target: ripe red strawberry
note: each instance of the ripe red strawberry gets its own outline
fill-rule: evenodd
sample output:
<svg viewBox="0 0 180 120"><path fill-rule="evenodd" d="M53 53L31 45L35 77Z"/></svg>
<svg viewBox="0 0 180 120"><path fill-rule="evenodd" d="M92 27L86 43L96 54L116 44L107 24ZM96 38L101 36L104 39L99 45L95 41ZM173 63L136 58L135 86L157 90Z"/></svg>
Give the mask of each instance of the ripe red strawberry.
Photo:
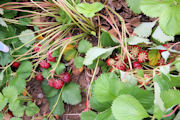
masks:
<svg viewBox="0 0 180 120"><path fill-rule="evenodd" d="M59 79L56 79L55 81L54 79L53 86L55 89L61 89L63 87L64 83L64 82Z"/></svg>
<svg viewBox="0 0 180 120"><path fill-rule="evenodd" d="M128 63L128 57L127 56L124 58L124 62L127 63ZM131 56L130 58L131 62L133 60Z"/></svg>
<svg viewBox="0 0 180 120"><path fill-rule="evenodd" d="M51 87L53 87L54 83L55 80L53 78L48 80L48 85Z"/></svg>
<svg viewBox="0 0 180 120"><path fill-rule="evenodd" d="M35 79L39 81L42 81L44 79L41 73L37 73L39 74L36 74Z"/></svg>
<svg viewBox="0 0 180 120"><path fill-rule="evenodd" d="M40 62L40 67L46 69L47 69L51 66L50 65L47 61L43 60Z"/></svg>
<svg viewBox="0 0 180 120"><path fill-rule="evenodd" d="M61 72L60 77L63 82L68 83L70 82L71 78L70 74L67 72L63 73L62 74Z"/></svg>
<svg viewBox="0 0 180 120"><path fill-rule="evenodd" d="M146 51L142 51L138 53L137 60L139 63L143 63L148 60L148 53Z"/></svg>
<svg viewBox="0 0 180 120"><path fill-rule="evenodd" d="M140 63L138 62L133 62L133 68L138 69L142 69L142 67Z"/></svg>
<svg viewBox="0 0 180 120"><path fill-rule="evenodd" d="M126 68L125 64L121 62L117 62L114 67L120 70L125 70Z"/></svg>
<svg viewBox="0 0 180 120"><path fill-rule="evenodd" d="M47 60L52 62L56 62L56 57L52 57L52 52L50 52L47 57Z"/></svg>
<svg viewBox="0 0 180 120"><path fill-rule="evenodd" d="M14 62L12 65L12 67L17 68L20 66L20 62Z"/></svg>
<svg viewBox="0 0 180 120"><path fill-rule="evenodd" d="M35 43L34 46L36 46L33 50L34 52L39 52L40 48L42 45L41 44ZM38 45L37 44L38 44ZM37 45L37 46L36 45Z"/></svg>
<svg viewBox="0 0 180 120"><path fill-rule="evenodd" d="M109 60L108 58L106 62L108 66L113 66L115 64L115 60L111 58L109 58Z"/></svg>
<svg viewBox="0 0 180 120"><path fill-rule="evenodd" d="M165 65L165 61L162 57L158 62L157 65L160 66Z"/></svg>
<svg viewBox="0 0 180 120"><path fill-rule="evenodd" d="M134 57L138 57L137 56L141 49L139 46L135 45L133 46L132 46L130 50L130 54Z"/></svg>

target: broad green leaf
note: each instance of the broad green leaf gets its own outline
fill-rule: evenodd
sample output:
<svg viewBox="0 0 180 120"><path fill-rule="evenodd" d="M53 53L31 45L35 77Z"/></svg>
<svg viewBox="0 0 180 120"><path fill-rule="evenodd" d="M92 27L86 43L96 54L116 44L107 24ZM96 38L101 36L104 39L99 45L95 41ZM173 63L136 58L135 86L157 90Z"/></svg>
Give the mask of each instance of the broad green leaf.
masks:
<svg viewBox="0 0 180 120"><path fill-rule="evenodd" d="M92 45L89 41L85 40L81 40L78 45L78 52L82 53L86 53L91 47L92 49Z"/></svg>
<svg viewBox="0 0 180 120"><path fill-rule="evenodd" d="M64 108L64 104L62 98L60 98L59 101L56 106L53 112L54 115L60 115L64 114L65 110ZM58 95L57 95L53 97L49 97L48 99L49 105L50 110L52 110L54 106L57 101Z"/></svg>
<svg viewBox="0 0 180 120"><path fill-rule="evenodd" d="M18 12L15 10L6 10L5 8L4 12L3 17L10 19L14 18L17 14ZM6 1L7 1L8 0L6 0ZM10 1L9 0L9 2L10 2Z"/></svg>
<svg viewBox="0 0 180 120"><path fill-rule="evenodd" d="M142 12L148 16L153 17L159 17L159 24L162 30L165 34L173 36L176 35L180 34L180 28L179 30L180 24L180 18L178 17L180 14L180 1L166 0L160 0L162 1L156 0L142 0L140 9L141 7Z"/></svg>
<svg viewBox="0 0 180 120"><path fill-rule="evenodd" d="M83 63L85 65L91 65L95 59L101 56L105 57L104 58L104 59L109 56L108 55L109 55L112 53L115 48L102 48L94 47L90 49L89 49L87 53L86 54L85 59ZM106 54L108 54L107 57ZM103 56L104 54L105 56Z"/></svg>
<svg viewBox="0 0 180 120"><path fill-rule="evenodd" d="M149 109L153 106L154 98L154 96L153 91L145 90L141 89L136 86L130 86L132 87L127 87L121 90L119 94L119 95L128 94L133 96L142 104L144 108L148 110Z"/></svg>
<svg viewBox="0 0 180 120"><path fill-rule="evenodd" d="M180 76L171 75L167 76L170 78L172 86L180 87Z"/></svg>
<svg viewBox="0 0 180 120"><path fill-rule="evenodd" d="M43 77L46 78L49 76L50 76L51 73L49 71L52 69L50 68L46 69L45 68L42 72Z"/></svg>
<svg viewBox="0 0 180 120"><path fill-rule="evenodd" d="M81 120L95 120L95 119L97 115L95 112L91 111L86 111L88 112L82 112L81 115Z"/></svg>
<svg viewBox="0 0 180 120"><path fill-rule="evenodd" d="M121 95L113 101L112 108L112 112L114 116L117 120L140 120L149 116L146 111L136 98L130 95Z"/></svg>
<svg viewBox="0 0 180 120"><path fill-rule="evenodd" d="M55 72L55 73L59 75L61 73L62 73L65 68L66 68L64 64L63 63L59 63L61 64L58 64L56 69ZM53 69L54 67L55 69L55 67L57 63L51 62L50 63ZM49 74L48 72L47 74ZM45 76L46 76L46 75L45 74Z"/></svg>
<svg viewBox="0 0 180 120"><path fill-rule="evenodd" d="M2 25L2 26L7 28L8 27L6 23L3 19L3 18L0 17L0 25Z"/></svg>
<svg viewBox="0 0 180 120"><path fill-rule="evenodd" d="M154 81L158 83L159 86L162 91L167 90L173 87L172 82L167 75L166 75L162 73L162 76L156 76L154 77Z"/></svg>
<svg viewBox="0 0 180 120"><path fill-rule="evenodd" d="M97 115L95 120L116 120L112 114L111 108L108 109L102 112Z"/></svg>
<svg viewBox="0 0 180 120"><path fill-rule="evenodd" d="M80 56L76 57L74 60L74 64L76 68L80 68L84 66L83 65L84 58Z"/></svg>
<svg viewBox="0 0 180 120"><path fill-rule="evenodd" d="M25 78L20 78L22 77L18 76L17 77L9 82L9 85L12 86L13 86L17 89L18 93L21 93L24 89L26 86L26 82Z"/></svg>
<svg viewBox="0 0 180 120"><path fill-rule="evenodd" d="M135 79L137 78L127 72L120 71L121 75L121 81L131 86L133 86L137 85L137 81L139 80Z"/></svg>
<svg viewBox="0 0 180 120"><path fill-rule="evenodd" d="M129 38L128 37L127 41L129 45L135 45L143 43L150 44L152 43L148 40L150 39L138 37L137 36L133 36Z"/></svg>
<svg viewBox="0 0 180 120"><path fill-rule="evenodd" d="M77 51L73 48L74 49L71 49L64 53L64 59L68 61L72 60L76 55Z"/></svg>
<svg viewBox="0 0 180 120"><path fill-rule="evenodd" d="M82 14L86 17L90 18L94 16L96 12L98 12L104 8L104 5L103 4L99 2L95 2L91 4L84 2L79 4L76 6L77 11Z"/></svg>
<svg viewBox="0 0 180 120"><path fill-rule="evenodd" d="M20 118L14 117L9 120L23 120Z"/></svg>
<svg viewBox="0 0 180 120"><path fill-rule="evenodd" d="M77 84L72 82L70 83L65 86L64 86L62 94L62 98L64 102L68 104L75 105L80 103L82 99L81 94L80 86Z"/></svg>
<svg viewBox="0 0 180 120"><path fill-rule="evenodd" d="M4 66L11 62L13 59L10 55L9 53L4 53L0 52L0 65Z"/></svg>
<svg viewBox="0 0 180 120"><path fill-rule="evenodd" d="M21 32L20 37L19 35L19 40L23 43L24 43L26 47L30 47L30 45L32 45L34 43L35 39L34 40L35 37L34 32L32 30L28 29L26 30Z"/></svg>
<svg viewBox="0 0 180 120"><path fill-rule="evenodd" d="M120 90L124 88L124 84L120 82L120 79L115 75L117 74L111 73L103 73L105 74L101 74L100 78L99 76L98 78L95 82L95 85L93 91L94 94L93 94L95 98L96 99L100 102L112 102L115 98L119 96L119 94Z"/></svg>
<svg viewBox="0 0 180 120"><path fill-rule="evenodd" d="M2 111L2 110L6 105L8 103L8 99L6 98L0 93L0 111Z"/></svg>
<svg viewBox="0 0 180 120"><path fill-rule="evenodd" d="M111 107L111 103L105 102L100 102L96 100L94 96L93 95L90 99L90 104L93 109L99 112L102 112Z"/></svg>
<svg viewBox="0 0 180 120"><path fill-rule="evenodd" d="M164 0L158 1L160 0L142 0L141 3L140 8L143 13L148 16L153 17L159 17L161 15L165 8L169 7L168 6L167 4L164 4Z"/></svg>
<svg viewBox="0 0 180 120"><path fill-rule="evenodd" d="M52 97L58 94L59 90L55 89L56 88L51 87L48 85L48 81L46 80L45 79L42 83L41 87L42 87L43 92L46 96L47 97Z"/></svg>
<svg viewBox="0 0 180 120"><path fill-rule="evenodd" d="M32 71L32 67L33 67L31 62L27 61L23 61L17 71L18 76L25 79L30 76L30 75Z"/></svg>
<svg viewBox="0 0 180 120"><path fill-rule="evenodd" d="M174 4L172 0L170 4L168 4L168 6L163 12L160 17L159 24L163 31L164 32L169 35L173 35L172 36L180 34L180 16L179 18L180 14L180 1L177 1L177 5L171 5Z"/></svg>
<svg viewBox="0 0 180 120"><path fill-rule="evenodd" d="M30 101L27 103L26 111L25 112L27 116L32 116L37 113L38 113L40 109L39 108L36 104Z"/></svg>
<svg viewBox="0 0 180 120"><path fill-rule="evenodd" d="M137 14L140 14L141 12L140 8L140 4L141 0L127 0L125 1L129 4L128 5L133 12Z"/></svg>
<svg viewBox="0 0 180 120"><path fill-rule="evenodd" d="M1 71L0 74L0 81L2 81L4 77L4 71Z"/></svg>
<svg viewBox="0 0 180 120"><path fill-rule="evenodd" d="M3 88L2 92L4 96L4 97L8 98L8 101L11 102L15 101L17 99L18 93L16 88L12 86L8 86L8 87Z"/></svg>
<svg viewBox="0 0 180 120"><path fill-rule="evenodd" d="M155 118L157 118L158 120L162 120L161 119L164 114L164 113L160 108L158 105L154 105L154 113L153 113Z"/></svg>
<svg viewBox="0 0 180 120"><path fill-rule="evenodd" d="M14 116L21 117L24 115L25 107L26 106L23 106L20 100L15 100L15 101L10 103L9 105L9 109L12 111Z"/></svg>
<svg viewBox="0 0 180 120"><path fill-rule="evenodd" d="M157 40L162 43L169 42L170 41L174 41L175 37L174 39L174 36L169 36L164 33L161 29L159 25L153 33L152 36L155 40Z"/></svg>
<svg viewBox="0 0 180 120"><path fill-rule="evenodd" d="M160 52L157 50L150 50L148 53L149 65L154 66L156 65L161 57Z"/></svg>
<svg viewBox="0 0 180 120"><path fill-rule="evenodd" d="M139 26L134 29L134 33L138 35L140 37L145 37L146 38L150 36L152 32L152 28L155 26L156 22L157 21L153 22L144 22L139 25Z"/></svg>
<svg viewBox="0 0 180 120"><path fill-rule="evenodd" d="M116 45L118 45L118 44L114 42L111 36L108 32L102 32L100 39L102 46L107 47L112 47Z"/></svg>
<svg viewBox="0 0 180 120"><path fill-rule="evenodd" d="M180 102L180 91L178 90L168 89L170 90L164 91L161 92L161 97L164 103L165 108L167 109L173 107L175 105L179 104Z"/></svg>

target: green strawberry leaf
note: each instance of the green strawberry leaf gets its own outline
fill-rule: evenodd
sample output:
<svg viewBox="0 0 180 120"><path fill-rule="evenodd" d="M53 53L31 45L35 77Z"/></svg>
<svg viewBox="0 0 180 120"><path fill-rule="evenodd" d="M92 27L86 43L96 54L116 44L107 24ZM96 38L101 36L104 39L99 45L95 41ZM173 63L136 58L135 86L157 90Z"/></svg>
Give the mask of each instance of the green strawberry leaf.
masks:
<svg viewBox="0 0 180 120"><path fill-rule="evenodd" d="M84 66L83 65L84 58L80 56L76 57L74 60L74 64L76 68L80 68Z"/></svg>
<svg viewBox="0 0 180 120"><path fill-rule="evenodd" d="M39 107L34 103L30 101L27 103L26 111L25 112L27 116L32 116L37 113L39 112Z"/></svg>
<svg viewBox="0 0 180 120"><path fill-rule="evenodd" d="M138 35L140 37L145 37L146 38L150 36L152 32L152 28L155 26L156 22L157 21L153 22L144 22L142 23L134 29L134 33Z"/></svg>
<svg viewBox="0 0 180 120"><path fill-rule="evenodd" d="M180 102L180 91L178 90L168 89L170 90L164 91L161 92L161 97L164 103L165 108L167 109L173 107L175 105L179 104Z"/></svg>
<svg viewBox="0 0 180 120"><path fill-rule="evenodd" d="M150 40L146 38L139 37L135 36L133 36L129 38L128 37L127 41L129 45L135 45L143 43L150 44L153 42L150 42Z"/></svg>
<svg viewBox="0 0 180 120"><path fill-rule="evenodd" d="M180 14L180 1L176 1L170 0L172 1L166 0L160 0L162 1L156 0L142 0L140 8L145 15L152 17L159 17L159 24L161 28L165 34L173 36L176 35L180 34L180 28L179 30L180 24L180 17L178 17Z"/></svg>
<svg viewBox="0 0 180 120"><path fill-rule="evenodd" d="M102 112L111 107L111 103L105 102L100 102L96 100L94 96L93 95L90 99L90 104L93 109L99 112Z"/></svg>
<svg viewBox="0 0 180 120"><path fill-rule="evenodd" d="M26 86L26 81L23 77L22 79L21 76L17 76L17 77L9 82L9 85L12 86L13 86L17 89L18 93L21 93L24 89Z"/></svg>
<svg viewBox="0 0 180 120"><path fill-rule="evenodd" d="M141 0L127 0L125 1L129 4L128 5L133 12L137 14L140 14L141 12L140 8L140 4Z"/></svg>
<svg viewBox="0 0 180 120"><path fill-rule="evenodd" d="M112 107L112 112L114 116L117 120L140 120L149 116L145 109L143 107L136 98L130 95L120 95L120 96L116 98L113 102Z"/></svg>
<svg viewBox="0 0 180 120"><path fill-rule="evenodd" d="M9 120L23 120L20 118L14 117Z"/></svg>
<svg viewBox="0 0 180 120"><path fill-rule="evenodd" d="M86 53L91 47L92 49L92 45L89 41L85 40L81 40L78 45L78 52L82 53Z"/></svg>
<svg viewBox="0 0 180 120"><path fill-rule="evenodd" d="M95 2L91 4L84 2L79 4L76 6L77 11L82 14L86 17L91 18L95 15L96 12L98 12L104 8L104 5L103 4L99 2Z"/></svg>
<svg viewBox="0 0 180 120"><path fill-rule="evenodd" d="M3 88L2 92L4 96L4 97L8 98L8 101L11 102L15 101L17 99L18 93L16 88L12 86L8 86L8 87Z"/></svg>
<svg viewBox="0 0 180 120"><path fill-rule="evenodd" d="M105 59L110 55L111 55L113 51L115 48L111 47L113 48L106 48L92 47L94 48L90 48L86 54L83 64L85 65L89 65L93 64L93 61L97 58L101 56L104 60Z"/></svg>
<svg viewBox="0 0 180 120"><path fill-rule="evenodd" d="M0 52L0 65L4 66L11 62L13 59L10 55L9 53L4 53Z"/></svg>
<svg viewBox="0 0 180 120"><path fill-rule="evenodd" d="M18 76L25 79L30 76L30 75L32 71L32 67L33 67L31 62L27 61L23 61L17 71Z"/></svg>
<svg viewBox="0 0 180 120"><path fill-rule="evenodd" d="M120 82L120 79L115 75L117 74L111 73L107 73L105 74L101 74L100 78L99 76L98 78L95 82L95 85L93 90L93 94L95 98L96 99L100 102L112 102L118 95L119 97L119 93L122 88L123 90L124 84Z"/></svg>
<svg viewBox="0 0 180 120"><path fill-rule="evenodd" d="M8 101L7 97L6 99L0 92L0 110L1 112L3 108L7 105Z"/></svg>
<svg viewBox="0 0 180 120"><path fill-rule="evenodd" d="M62 97L63 101L67 103L68 104L75 105L80 103L82 99L81 94L80 86L77 84L72 82L70 83L65 86L64 86L62 94Z"/></svg>
<svg viewBox="0 0 180 120"><path fill-rule="evenodd" d="M174 39L174 36L169 36L164 33L161 29L159 25L153 33L152 36L155 40L157 40L161 43L169 42L170 41L174 41L175 37Z"/></svg>
<svg viewBox="0 0 180 120"><path fill-rule="evenodd" d="M19 35L19 40L23 43L24 43L26 47L30 47L30 45L32 45L35 41L34 37L35 38L34 32L32 30L28 29L26 30L21 32L20 37Z"/></svg>
<svg viewBox="0 0 180 120"><path fill-rule="evenodd" d="M97 115L95 120L116 120L112 114L111 108L108 109L102 112Z"/></svg>
<svg viewBox="0 0 180 120"><path fill-rule="evenodd" d="M97 115L95 112L91 111L86 111L88 112L82 112L81 115L81 120L95 120L95 119Z"/></svg>
<svg viewBox="0 0 180 120"><path fill-rule="evenodd" d="M64 108L64 104L62 98L60 98L59 101L56 106L53 112L54 115L60 115L64 114L65 110ZM57 94L56 96L50 97L48 98L49 106L50 110L52 110L54 106L55 102L56 103L58 96Z"/></svg>

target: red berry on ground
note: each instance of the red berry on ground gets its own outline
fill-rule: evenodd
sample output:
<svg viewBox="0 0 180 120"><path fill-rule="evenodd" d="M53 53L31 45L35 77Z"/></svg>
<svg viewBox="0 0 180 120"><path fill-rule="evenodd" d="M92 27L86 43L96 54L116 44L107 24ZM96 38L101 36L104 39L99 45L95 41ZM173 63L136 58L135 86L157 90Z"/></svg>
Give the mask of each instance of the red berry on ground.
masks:
<svg viewBox="0 0 180 120"><path fill-rule="evenodd" d="M71 78L70 74L67 72L63 73L61 73L60 76L62 77L60 77L63 82L68 83L70 82Z"/></svg>
<svg viewBox="0 0 180 120"><path fill-rule="evenodd" d="M142 51L138 53L137 60L139 63L143 63L148 60L148 53L146 51Z"/></svg>
<svg viewBox="0 0 180 120"><path fill-rule="evenodd" d="M33 45L36 46L33 50L35 52L39 52L40 48L42 45L37 43ZM38 44L38 45L37 46L37 44Z"/></svg>
<svg viewBox="0 0 180 120"><path fill-rule="evenodd" d="M47 60L52 62L56 62L56 57L52 57L52 52L50 52L47 57Z"/></svg>
<svg viewBox="0 0 180 120"><path fill-rule="evenodd" d="M120 62L117 62L114 67L120 70L125 70L126 67L124 63Z"/></svg>
<svg viewBox="0 0 180 120"><path fill-rule="evenodd" d="M106 60L107 65L109 66L113 66L115 64L115 60L111 58L110 58Z"/></svg>
<svg viewBox="0 0 180 120"><path fill-rule="evenodd" d="M64 82L59 79L56 79L55 81L54 79L53 86L55 89L61 89L63 87L64 83Z"/></svg>
<svg viewBox="0 0 180 120"><path fill-rule="evenodd" d="M20 66L20 62L14 62L12 65L12 67L17 68Z"/></svg>
<svg viewBox="0 0 180 120"><path fill-rule="evenodd" d="M40 67L46 69L47 69L51 66L50 65L47 61L43 60L40 62Z"/></svg>
<svg viewBox="0 0 180 120"><path fill-rule="evenodd" d="M36 74L35 79L39 81L42 81L44 79L41 73L37 73L39 74Z"/></svg>
<svg viewBox="0 0 180 120"><path fill-rule="evenodd" d="M135 45L133 46L132 46L130 50L130 54L134 57L138 57L137 56L141 49L139 46Z"/></svg>
<svg viewBox="0 0 180 120"><path fill-rule="evenodd" d="M53 87L54 83L55 80L53 78L48 80L48 85L51 87Z"/></svg>
<svg viewBox="0 0 180 120"><path fill-rule="evenodd" d="M138 62L133 62L133 68L138 69L142 69L142 67L140 63Z"/></svg>

